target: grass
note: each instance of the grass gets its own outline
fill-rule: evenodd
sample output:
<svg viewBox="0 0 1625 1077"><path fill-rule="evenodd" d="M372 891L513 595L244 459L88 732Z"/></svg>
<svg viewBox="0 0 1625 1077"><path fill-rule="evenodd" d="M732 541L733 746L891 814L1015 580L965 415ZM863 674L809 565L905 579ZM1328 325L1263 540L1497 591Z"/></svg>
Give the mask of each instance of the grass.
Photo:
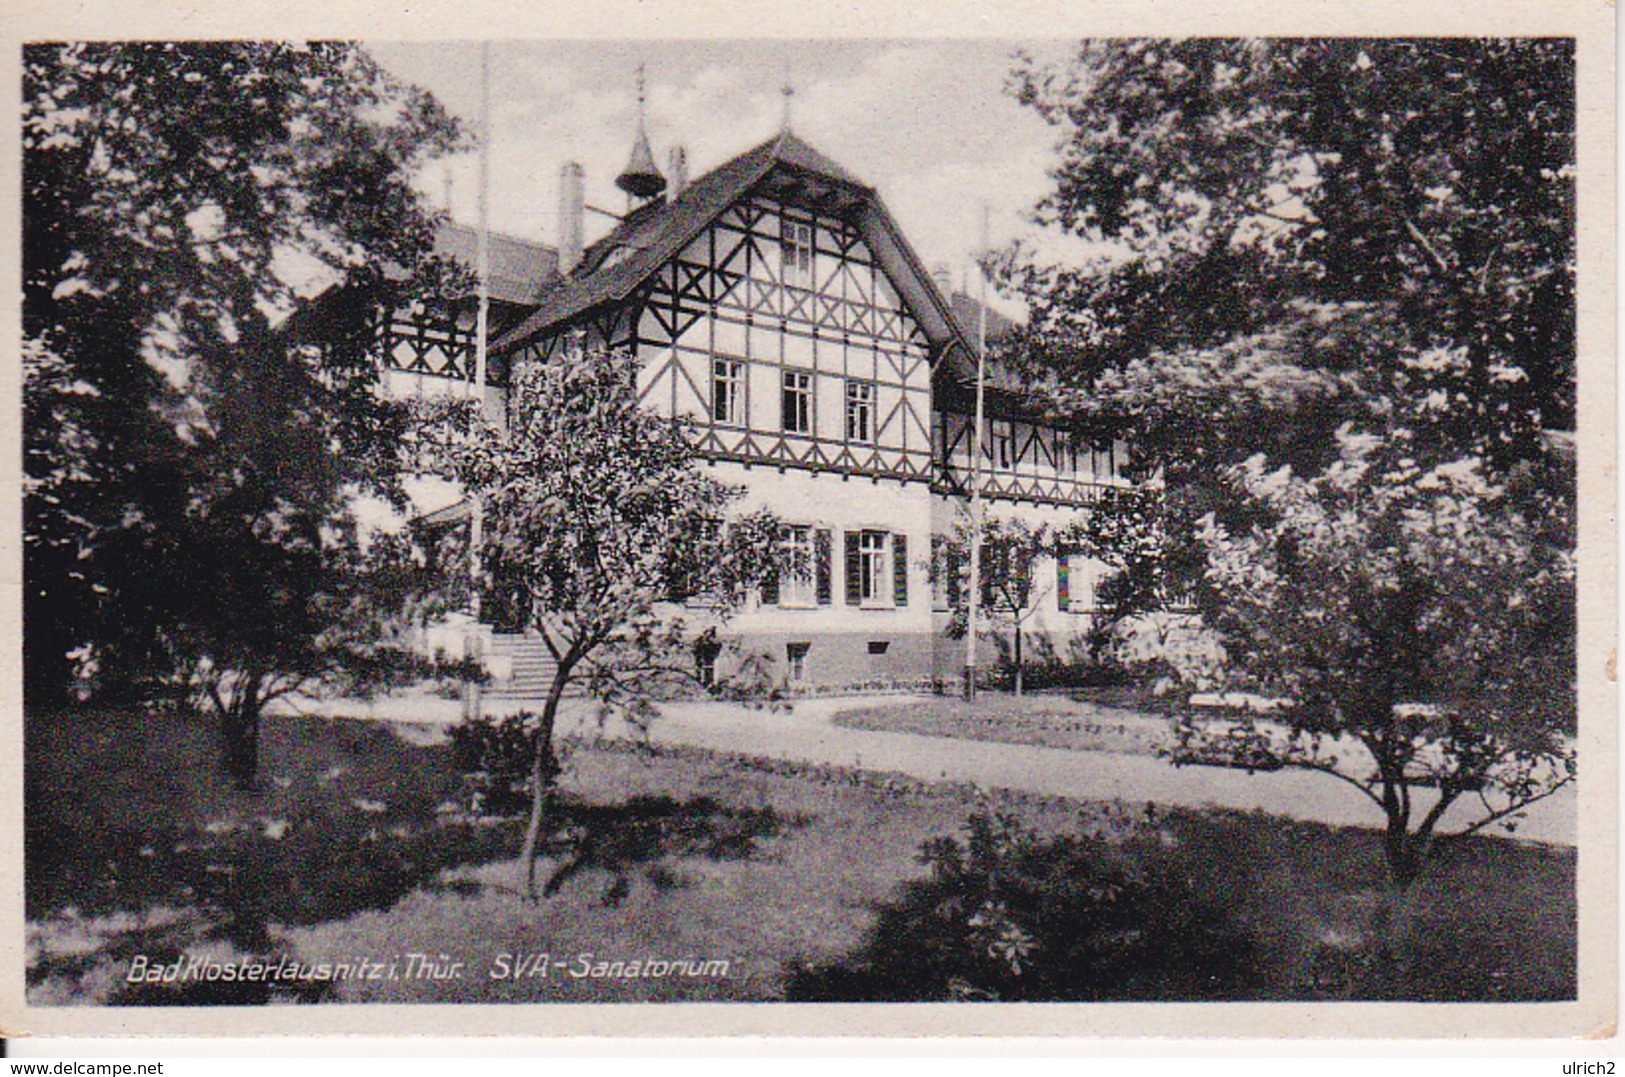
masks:
<svg viewBox="0 0 1625 1077"><path fill-rule="evenodd" d="M1054 694L1015 696L983 692L973 703L954 697L938 697L854 709L837 714L835 724L849 728L886 732L895 732L1073 750L1086 750L1153 755L1168 742L1168 721L1120 707Z"/></svg>
<svg viewBox="0 0 1625 1077"><path fill-rule="evenodd" d="M1120 828L1122 809L687 749L633 750L623 744L575 744L564 784L563 831L542 864L557 892L536 904L515 893L518 822L470 819L456 809L462 783L443 744L411 744L382 723L300 718L266 719L261 793L237 794L218 778L209 730L170 714L77 715L28 722L25 772L29 998L33 1003L100 1002L756 1000L782 998L793 969L842 967L862 954L881 910L922 874L921 843L960 832L972 811L1007 810L1040 834ZM1574 851L1480 838L1446 851L1379 939L1371 925L1386 906L1378 835L1246 814L1172 812L1154 822L1168 837L1169 864L1251 939L1248 998L1559 999L1575 994ZM464 966L458 977L260 986L254 990L130 988L121 979L133 955L271 955L312 962L365 958L404 967L413 953ZM570 977L568 967L646 959L728 961L726 977ZM493 977L521 956L545 952L567 963L544 977Z"/></svg>

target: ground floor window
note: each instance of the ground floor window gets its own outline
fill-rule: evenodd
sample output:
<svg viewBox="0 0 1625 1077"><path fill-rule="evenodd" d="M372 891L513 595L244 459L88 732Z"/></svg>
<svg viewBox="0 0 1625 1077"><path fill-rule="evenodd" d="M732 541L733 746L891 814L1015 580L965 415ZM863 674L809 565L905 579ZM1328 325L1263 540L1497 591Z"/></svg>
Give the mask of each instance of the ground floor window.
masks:
<svg viewBox="0 0 1625 1077"><path fill-rule="evenodd" d="M761 604L802 609L830 605L832 601L831 531L807 525L791 524L781 530L779 564L770 571L762 582Z"/></svg>
<svg viewBox="0 0 1625 1077"><path fill-rule="evenodd" d="M1096 589L1103 569L1099 562L1078 553L1060 555L1056 562L1057 584L1056 589L1058 609L1062 611L1077 613L1091 613L1095 611L1097 602Z"/></svg>
<svg viewBox="0 0 1625 1077"><path fill-rule="evenodd" d="M882 531L862 531L860 535L859 547L860 599L863 603L878 602L885 593L887 533Z"/></svg>
<svg viewBox="0 0 1625 1077"><path fill-rule="evenodd" d="M812 607L815 603L815 554L813 528L805 525L790 525L784 529L782 544L785 568L780 586L780 605L792 607Z"/></svg>
<svg viewBox="0 0 1625 1077"><path fill-rule="evenodd" d="M908 605L908 560L906 535L876 529L846 532L845 558L846 602L851 606L902 608Z"/></svg>

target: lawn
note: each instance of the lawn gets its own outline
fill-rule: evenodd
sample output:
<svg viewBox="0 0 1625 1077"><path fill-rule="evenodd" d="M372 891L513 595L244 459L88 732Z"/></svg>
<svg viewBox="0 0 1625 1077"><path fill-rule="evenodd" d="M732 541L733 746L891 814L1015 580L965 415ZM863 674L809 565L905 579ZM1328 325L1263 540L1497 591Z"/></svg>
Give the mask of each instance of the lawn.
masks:
<svg viewBox="0 0 1625 1077"><path fill-rule="evenodd" d="M855 729L915 734L1073 750L1086 750L1155 755L1168 741L1168 720L1136 710L1058 694L1016 696L982 691L974 702L943 696L858 708L836 714L835 724Z"/></svg>
<svg viewBox="0 0 1625 1077"><path fill-rule="evenodd" d="M840 969L865 951L879 912L923 874L921 843L961 833L971 812L1005 811L1037 832L1154 833L1172 869L1190 882L1247 943L1248 964L1224 990L1248 998L1558 999L1575 994L1574 852L1483 838L1448 851L1402 909L1407 929L1379 963L1369 932L1383 883L1378 836L1251 815L1172 812L1153 822L1116 808L685 749L642 751L603 741L571 748L561 833L542 866L559 886L538 904L514 891L518 822L470 818L459 808L461 784L444 745L382 723L308 718L266 719L261 793L237 794L216 776L213 737L174 714L76 715L29 722L25 771L29 994L33 1004L100 1002L761 1000L783 998L800 968ZM397 973L394 979L129 988L122 977L137 954L156 964L183 954L229 961L252 955L309 964L374 962ZM632 961L643 971L700 970L701 975L624 975ZM546 952L548 975L513 976Z"/></svg>

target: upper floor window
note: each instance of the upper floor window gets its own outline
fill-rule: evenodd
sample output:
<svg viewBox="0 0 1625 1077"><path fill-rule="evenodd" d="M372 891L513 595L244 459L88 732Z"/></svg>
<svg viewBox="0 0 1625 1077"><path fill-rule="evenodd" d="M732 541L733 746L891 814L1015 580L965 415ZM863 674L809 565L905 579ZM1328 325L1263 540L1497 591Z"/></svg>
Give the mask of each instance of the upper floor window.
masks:
<svg viewBox="0 0 1625 1077"><path fill-rule="evenodd" d="M850 441L868 443L874 440L875 387L874 382L849 378L846 382L846 438Z"/></svg>
<svg viewBox="0 0 1625 1077"><path fill-rule="evenodd" d="M1075 432L1063 430L1056 433L1057 457L1057 471L1063 475L1072 476L1076 475L1078 471L1078 438Z"/></svg>
<svg viewBox="0 0 1625 1077"><path fill-rule="evenodd" d="M782 429L787 433L806 434L811 433L811 410L812 376L809 372L786 370L783 374L781 406Z"/></svg>
<svg viewBox="0 0 1625 1077"><path fill-rule="evenodd" d="M717 423L743 424L745 419L743 383L744 363L738 360L717 357L713 362L712 407L713 418Z"/></svg>
<svg viewBox="0 0 1625 1077"><path fill-rule="evenodd" d="M781 262L783 283L810 288L812 281L813 253L813 231L811 225L786 219L782 221L781 238Z"/></svg>

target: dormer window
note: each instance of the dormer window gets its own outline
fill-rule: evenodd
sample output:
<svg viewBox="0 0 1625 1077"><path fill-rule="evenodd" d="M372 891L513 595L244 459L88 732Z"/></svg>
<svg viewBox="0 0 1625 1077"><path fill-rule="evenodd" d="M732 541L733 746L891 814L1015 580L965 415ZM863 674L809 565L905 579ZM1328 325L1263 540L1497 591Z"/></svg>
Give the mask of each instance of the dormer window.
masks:
<svg viewBox="0 0 1625 1077"><path fill-rule="evenodd" d="M811 225L786 218L782 221L781 238L781 255L782 279L785 284L810 288L812 281L813 249L813 234Z"/></svg>

